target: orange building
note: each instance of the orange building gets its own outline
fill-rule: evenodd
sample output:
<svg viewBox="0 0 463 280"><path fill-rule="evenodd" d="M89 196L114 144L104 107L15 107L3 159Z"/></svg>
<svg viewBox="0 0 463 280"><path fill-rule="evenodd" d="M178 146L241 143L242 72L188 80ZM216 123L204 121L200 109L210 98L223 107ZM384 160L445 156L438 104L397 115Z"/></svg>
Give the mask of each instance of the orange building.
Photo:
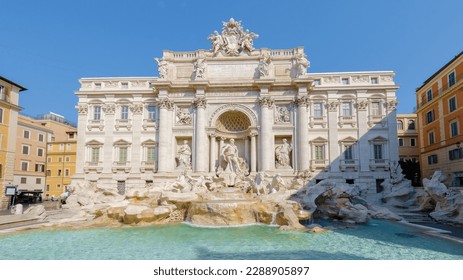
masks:
<svg viewBox="0 0 463 280"><path fill-rule="evenodd" d="M420 162L422 178L429 177L437 170L441 170L448 177L444 183L448 186L459 187L463 187L463 85L463 52L461 52L424 82L423 85L416 90L417 106L417 115L419 131L418 135L420 151Z"/></svg>

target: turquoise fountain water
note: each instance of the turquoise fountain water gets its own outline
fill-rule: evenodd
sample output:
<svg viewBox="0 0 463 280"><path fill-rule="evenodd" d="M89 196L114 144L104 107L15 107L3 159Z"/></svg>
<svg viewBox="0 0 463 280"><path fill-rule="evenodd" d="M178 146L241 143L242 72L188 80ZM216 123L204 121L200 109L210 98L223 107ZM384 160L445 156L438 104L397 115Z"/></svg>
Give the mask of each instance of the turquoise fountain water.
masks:
<svg viewBox="0 0 463 280"><path fill-rule="evenodd" d="M91 260L104 259L124 259L128 260L151 259L163 259L167 260L182 259L188 260L225 259L340 259L344 260L351 259L429 259L433 260L448 259L463 259L463 244L453 242L421 234L416 228L408 227L395 223L375 220L366 225L348 229L339 229L323 234L306 233L293 231L283 232L274 227L264 226L256 226L221 228L206 228L194 227L185 224L117 229L61 230L52 230L34 231L4 236L0 236L0 259L87 259Z"/></svg>

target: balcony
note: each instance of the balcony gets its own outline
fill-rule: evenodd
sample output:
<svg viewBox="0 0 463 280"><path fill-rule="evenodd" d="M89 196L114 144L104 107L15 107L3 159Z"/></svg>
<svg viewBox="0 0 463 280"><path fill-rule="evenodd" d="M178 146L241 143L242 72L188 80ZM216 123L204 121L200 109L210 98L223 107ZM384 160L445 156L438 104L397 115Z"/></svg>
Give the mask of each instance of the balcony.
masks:
<svg viewBox="0 0 463 280"><path fill-rule="evenodd" d="M369 127L371 127L377 124L381 124L382 127L385 127L387 122L386 123L385 116L379 115L369 115L368 118L368 123Z"/></svg>
<svg viewBox="0 0 463 280"><path fill-rule="evenodd" d="M89 131L92 131L96 130L103 131L104 127L104 121L102 120L89 120L88 123L87 127Z"/></svg>
<svg viewBox="0 0 463 280"><path fill-rule="evenodd" d="M359 169L359 163L358 159L341 159L340 162L340 167L341 171L358 171Z"/></svg>
<svg viewBox="0 0 463 280"><path fill-rule="evenodd" d="M84 168L84 172L87 173L93 172L100 173L102 172L103 168L103 162L86 162Z"/></svg>
<svg viewBox="0 0 463 280"><path fill-rule="evenodd" d="M313 115L310 119L309 125L312 129L315 126L320 126L324 128L328 127L327 126L327 121L326 116L314 117Z"/></svg>
<svg viewBox="0 0 463 280"><path fill-rule="evenodd" d="M338 124L341 128L345 125L350 125L352 127L356 127L356 117L354 116L339 116L338 119Z"/></svg>
<svg viewBox="0 0 463 280"><path fill-rule="evenodd" d="M140 169L141 173L152 172L154 173L156 170L157 166L155 161L142 161L141 167Z"/></svg>
<svg viewBox="0 0 463 280"><path fill-rule="evenodd" d="M329 161L327 160L329 159L324 159L320 160L318 159L314 159L316 160L311 160L311 171L319 170L323 170L327 169Z"/></svg>
<svg viewBox="0 0 463 280"><path fill-rule="evenodd" d="M370 159L370 170L381 170L388 171L389 169L389 160L387 159Z"/></svg>
<svg viewBox="0 0 463 280"><path fill-rule="evenodd" d="M126 131L130 131L132 127L132 120L130 119L117 119L116 122L115 127L116 131L118 131L122 128L124 128L128 130Z"/></svg>
<svg viewBox="0 0 463 280"><path fill-rule="evenodd" d="M153 119L144 119L143 122L142 126L145 131L148 130L155 130L157 127L156 121Z"/></svg>
<svg viewBox="0 0 463 280"><path fill-rule="evenodd" d="M129 173L131 168L130 163L129 161L122 162L120 161L114 161L112 167L112 172L115 173L121 172L128 173Z"/></svg>

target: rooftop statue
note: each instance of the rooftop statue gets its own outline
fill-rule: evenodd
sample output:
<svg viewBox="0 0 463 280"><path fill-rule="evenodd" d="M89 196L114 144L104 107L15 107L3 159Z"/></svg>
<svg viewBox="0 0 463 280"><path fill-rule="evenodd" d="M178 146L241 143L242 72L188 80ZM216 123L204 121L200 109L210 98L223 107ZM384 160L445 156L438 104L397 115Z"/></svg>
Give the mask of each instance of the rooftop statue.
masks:
<svg viewBox="0 0 463 280"><path fill-rule="evenodd" d="M223 22L222 33L221 35L216 31L207 38L212 41L212 52L216 55L221 51L224 55L233 56L238 56L241 52L245 51L249 53L254 50L253 43L253 39L258 37L258 35L248 30L244 31L241 25L241 21L236 21L232 18L227 22Z"/></svg>

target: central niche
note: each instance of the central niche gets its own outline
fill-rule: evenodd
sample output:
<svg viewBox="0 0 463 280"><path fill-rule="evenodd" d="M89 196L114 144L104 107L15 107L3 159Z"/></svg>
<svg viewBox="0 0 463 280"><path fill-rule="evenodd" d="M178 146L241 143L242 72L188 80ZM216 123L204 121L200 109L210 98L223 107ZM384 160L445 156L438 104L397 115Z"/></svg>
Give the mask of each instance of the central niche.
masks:
<svg viewBox="0 0 463 280"><path fill-rule="evenodd" d="M249 119L245 113L238 111L229 111L222 114L221 114L216 123L216 126L217 130L225 132L239 132L247 130L251 124Z"/></svg>

